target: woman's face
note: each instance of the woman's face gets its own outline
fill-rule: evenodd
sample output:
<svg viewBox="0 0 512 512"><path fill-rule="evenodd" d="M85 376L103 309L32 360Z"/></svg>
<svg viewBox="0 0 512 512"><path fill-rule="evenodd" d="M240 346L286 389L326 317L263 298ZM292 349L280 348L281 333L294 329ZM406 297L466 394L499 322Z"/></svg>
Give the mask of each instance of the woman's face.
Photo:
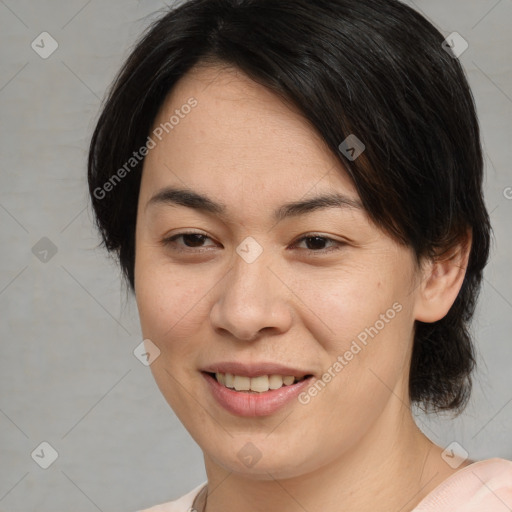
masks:
<svg viewBox="0 0 512 512"><path fill-rule="evenodd" d="M174 411L208 458L229 471L243 472L259 478L296 476L320 467L362 444L393 433L407 412L408 369L415 312L417 271L411 250L396 243L370 222L344 169L304 119L267 90L232 70L197 67L177 84L160 111L151 136L155 145L145 158L138 208L136 235L135 289L143 336L159 348L160 354L150 365L158 386ZM206 202L172 193L171 189L185 190L210 200ZM277 375L309 378L295 384L284 384ZM310 203L321 196L340 196L339 205L329 202ZM208 372L237 375L219 384ZM244 391L249 384L259 391Z"/></svg>

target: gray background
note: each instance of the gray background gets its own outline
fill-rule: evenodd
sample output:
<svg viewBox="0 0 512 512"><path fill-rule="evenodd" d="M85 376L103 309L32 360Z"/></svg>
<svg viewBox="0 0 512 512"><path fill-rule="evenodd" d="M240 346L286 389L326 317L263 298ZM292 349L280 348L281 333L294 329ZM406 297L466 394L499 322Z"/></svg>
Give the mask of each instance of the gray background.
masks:
<svg viewBox="0 0 512 512"><path fill-rule="evenodd" d="M92 223L85 176L87 147L104 93L136 38L165 4L160 1L98 0L44 1L0 0L0 148L0 310L1 314L0 405L0 511L131 511L180 496L205 479L202 455L161 396L149 370L132 355L141 338L134 301L124 295L117 268L97 245L99 240ZM487 166L486 197L494 228L496 241L475 323L480 363L472 403L458 420L417 417L427 436L444 446L455 440L475 459L496 456L512 459L512 387L511 366L512 290L510 220L512 216L512 176L512 62L512 0L415 0L414 4L446 35L457 30L469 43L469 48L460 58L467 71L481 119ZM48 31L60 46L48 59L42 59L30 46L42 31ZM46 471L38 466L30 454L45 440L59 453L55 461ZM32 249L45 236L58 250L45 256Z"/></svg>

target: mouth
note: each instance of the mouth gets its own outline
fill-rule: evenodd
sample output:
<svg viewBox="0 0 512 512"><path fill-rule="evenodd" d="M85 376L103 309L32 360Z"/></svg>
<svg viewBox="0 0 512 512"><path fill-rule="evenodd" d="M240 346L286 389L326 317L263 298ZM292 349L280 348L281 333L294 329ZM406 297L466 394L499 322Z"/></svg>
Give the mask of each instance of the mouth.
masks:
<svg viewBox="0 0 512 512"><path fill-rule="evenodd" d="M277 374L263 375L251 377L240 375L235 375L230 373L212 372L203 372L218 382L221 386L238 392L250 394L257 394L266 393L270 391L275 391L287 386L292 386L312 377L311 373L300 377L289 375L281 375Z"/></svg>
<svg viewBox="0 0 512 512"><path fill-rule="evenodd" d="M286 406L292 406L299 403L296 399L299 394L310 385L314 378L312 374L293 376L276 374L245 376L227 373L201 371L207 385L210 395L219 406L236 416L249 417L267 416L277 412Z"/></svg>

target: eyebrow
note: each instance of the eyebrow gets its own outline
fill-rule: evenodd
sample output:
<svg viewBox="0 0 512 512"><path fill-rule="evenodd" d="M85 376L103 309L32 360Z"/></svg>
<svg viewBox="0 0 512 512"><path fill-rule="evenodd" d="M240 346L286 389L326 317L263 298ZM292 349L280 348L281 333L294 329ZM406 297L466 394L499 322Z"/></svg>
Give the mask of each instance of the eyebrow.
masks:
<svg viewBox="0 0 512 512"><path fill-rule="evenodd" d="M157 192L147 203L145 208L155 205L168 205L172 206L179 205L194 209L206 213L216 215L220 217L226 217L227 209L226 205L194 191L186 188L182 188L166 187ZM282 205L275 210L273 216L274 221L278 222L290 217L305 215L314 211L329 208L350 208L364 210L362 203L358 200L349 197L339 193L330 193L307 199L290 202Z"/></svg>

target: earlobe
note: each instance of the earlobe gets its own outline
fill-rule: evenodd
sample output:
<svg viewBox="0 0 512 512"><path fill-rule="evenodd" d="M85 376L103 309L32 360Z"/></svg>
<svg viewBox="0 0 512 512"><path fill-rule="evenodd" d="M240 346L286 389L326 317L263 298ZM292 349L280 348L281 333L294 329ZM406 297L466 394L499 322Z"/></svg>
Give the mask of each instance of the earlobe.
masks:
<svg viewBox="0 0 512 512"><path fill-rule="evenodd" d="M446 254L440 256L424 265L422 281L418 289L417 298L415 306L415 319L427 323L438 321L446 315L455 301L464 280L470 252L472 238L469 230L466 238Z"/></svg>

